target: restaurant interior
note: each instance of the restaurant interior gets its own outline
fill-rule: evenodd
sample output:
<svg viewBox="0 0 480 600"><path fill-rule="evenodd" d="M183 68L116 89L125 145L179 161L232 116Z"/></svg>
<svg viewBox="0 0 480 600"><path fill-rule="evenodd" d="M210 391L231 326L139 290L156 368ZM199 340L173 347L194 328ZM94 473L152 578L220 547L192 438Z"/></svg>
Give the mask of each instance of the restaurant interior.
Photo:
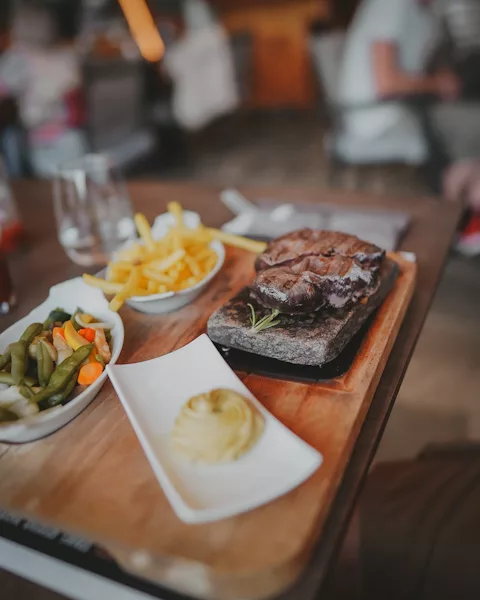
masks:
<svg viewBox="0 0 480 600"><path fill-rule="evenodd" d="M317 526L322 543L308 578L285 566L282 585L249 588L246 581L232 590L179 570L177 575L153 575L142 535L131 535L138 548L130 564L125 551L118 563L158 586L120 582L140 598L306 598L351 599L478 598L479 507L466 509L454 493L440 501L453 481L462 480L462 500L480 493L480 409L478 404L480 341L480 134L463 123L476 107L475 91L465 100L454 97L452 80L438 75L439 96L427 100L418 113L425 116L434 102L466 104L460 118L454 115L451 128L470 132L467 147L439 170L433 150L418 160L376 144L373 134L351 143L345 133L351 110L370 111L373 105L349 105L337 94L347 54L359 40L360 20L365 26L369 4L376 5L380 19L385 17L378 0L39 0L30 5L47 10L56 29L44 56L24 53L25 37L34 39L36 26L28 17L21 27L15 19L25 0L1 0L0 7L0 293L2 333L42 301L51 286L86 272L92 276L106 265L81 252L61 229L62 164L85 157L103 157L133 213L144 212L150 222L172 201L199 212L205 224L261 242L309 225L309 219L338 219L346 233L384 240L388 256L398 248L411 254L418 267L416 290L404 324L394 325L380 372L371 385L379 387L371 411L355 413L354 442L339 454L343 468L327 494ZM71 575L34 576L10 566L7 548L0 545L0 596L3 600L80 598L137 598L89 590ZM58 434L65 437L76 421L38 442L12 446L0 440L0 526L1 543L3 510L20 507L59 526L69 522L65 512L41 511L41 497L23 501L27 478L17 493L8 494L10 463L2 470L2 460L16 452L11 464L19 471L36 444L46 444L37 457L49 455ZM153 336L156 324L142 325L130 306L119 311L135 349L120 363L142 361L177 349L192 340L179 324L194 314L179 312L166 333L163 348L154 355L140 349L142 335ZM430 471L402 472L403 465L417 465L432 448L445 453L445 479L433 477L418 512L401 509L416 503L401 486L409 479L419 487ZM174 526L158 517L169 534L164 550L182 555L183 550L197 561L209 525ZM34 108L46 105L61 72L73 55L75 59L75 89L39 124ZM246 523L232 543L240 549L224 559L228 569L240 557L257 526L268 534L282 516L280 508ZM28 68L43 69L34 98L20 92L20 64L8 59L18 45L20 57L34 57ZM480 2L451 0L453 32L463 31L465 13L480 29ZM203 557L210 567L215 564L234 526L208 530L209 546ZM416 115L417 103L406 96L387 98L382 108L407 110ZM441 563L442 535L459 555L478 558ZM263 403L301 438L303 430L291 424L302 414L276 413L273 400ZM250 549L252 565L264 548L287 555L287 541ZM77 418L86 435L90 410L102 417L99 398ZM263 402L268 390L283 393L271 384L254 382L254 394ZM418 28L413 23L398 53L403 59ZM71 534L91 533L90 521L81 517ZM451 533L456 522L449 512L465 515L463 533ZM469 477L453 464L459 454L468 461ZM343 413L333 407L325 419L332 428ZM56 110L69 112L59 133ZM92 512L95 503L86 493L77 492ZM300 521L291 520L290 536L303 529ZM359 62L358 81L372 79ZM399 335L394 364L386 359ZM384 0L395 14L402 0ZM295 399L306 393L304 382L295 386ZM25 471L40 467L43 459L35 458ZM404 5L425 6L431 3L404 0ZM422 141L432 131L421 122ZM281 209L297 224L288 228ZM45 44L39 24L35 43ZM297 578L305 587L287 591ZM122 506L111 496L113 515ZM435 456L436 473L443 471L441 459ZM383 531L385 540L377 540L372 530ZM131 239L129 227L117 242ZM115 395L116 419L122 408ZM382 472L385 486L372 476ZM111 257L116 246L102 249ZM66 497L74 504L73 486ZM52 494L61 479L52 479ZM328 472L328 451L322 467ZM110 529L98 526L108 539Z"/></svg>

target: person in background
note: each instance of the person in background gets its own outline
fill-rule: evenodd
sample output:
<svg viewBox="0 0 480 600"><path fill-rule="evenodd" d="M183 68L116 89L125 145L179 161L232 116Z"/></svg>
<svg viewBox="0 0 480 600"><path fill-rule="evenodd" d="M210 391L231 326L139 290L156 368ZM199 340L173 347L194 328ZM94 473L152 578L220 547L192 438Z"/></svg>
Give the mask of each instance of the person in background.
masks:
<svg viewBox="0 0 480 600"><path fill-rule="evenodd" d="M471 210L480 214L480 158L475 158L455 163L446 173L444 179L444 194L447 199L455 201L464 201Z"/></svg>
<svg viewBox="0 0 480 600"><path fill-rule="evenodd" d="M480 96L480 0L444 0L444 10L445 20L453 48L452 56L454 63L454 67L462 76L462 83L465 96L470 96L477 100ZM471 257L480 255L480 153L476 153L478 157L455 161L445 173L443 179L443 194L447 199L455 201L464 201L470 213L465 227L462 232L455 248L464 255Z"/></svg>
<svg viewBox="0 0 480 600"><path fill-rule="evenodd" d="M21 123L26 133L28 160L35 176L51 177L59 164L79 157L87 151L86 137L81 129L84 121L84 115L81 91L81 77L79 63L74 49L60 44L53 15L41 2L23 1L17 8L13 18L11 47L0 57L0 95L13 97L17 100Z"/></svg>
<svg viewBox="0 0 480 600"><path fill-rule="evenodd" d="M379 144L387 158L417 164L433 158L436 162L437 175L453 159L463 158L480 153L480 102L463 103L458 101L462 91L460 78L450 69L438 65L432 70L433 58L445 35L449 17L451 23L457 15L447 11L456 0L444 4L445 0L364 0L355 17L347 39L339 83L339 102L346 108L345 129L355 139L370 145ZM428 120L418 118L427 110Z"/></svg>
<svg viewBox="0 0 480 600"><path fill-rule="evenodd" d="M456 162L447 170L443 178L443 194L448 200L455 201L464 202L468 210L466 223L460 235L456 245L456 250L467 257L474 257L480 255L480 158L476 158Z"/></svg>

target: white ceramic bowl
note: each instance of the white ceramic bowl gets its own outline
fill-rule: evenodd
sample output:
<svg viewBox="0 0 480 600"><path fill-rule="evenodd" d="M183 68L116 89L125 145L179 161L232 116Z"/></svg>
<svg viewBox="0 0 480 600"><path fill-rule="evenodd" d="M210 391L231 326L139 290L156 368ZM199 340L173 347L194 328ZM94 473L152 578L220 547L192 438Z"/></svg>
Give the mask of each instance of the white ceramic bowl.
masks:
<svg viewBox="0 0 480 600"><path fill-rule="evenodd" d="M198 297L201 293L220 270L223 265L225 257L225 250L223 244L219 241L215 240L209 245L217 255L218 259L216 264L212 271L201 281L193 287L177 292L169 292L144 296L136 296L127 300L127 304L138 311L151 314L158 314L170 312L179 309L188 304ZM169 229L174 223L174 219L168 212L157 217L152 227L152 235L155 240L160 239L166 235ZM184 222L187 227L192 229L198 226L201 222L198 214L190 211L183 211ZM123 248L127 248L137 241L127 243Z"/></svg>
<svg viewBox="0 0 480 600"><path fill-rule="evenodd" d="M108 302L101 291L85 284L80 277L65 282L51 288L48 299L22 319L18 321L0 335L0 352L3 352L10 342L17 341L28 325L34 322L44 322L51 310L60 307L73 313L78 306L102 320L113 324L112 335L112 354L111 365L116 362L120 354L124 340L124 330L123 323L119 315L108 309ZM105 382L107 375L105 370L100 377L83 392L64 406L59 406L51 408L20 420L9 423L0 423L0 441L16 443L33 441L52 433L65 425L73 419L91 403Z"/></svg>

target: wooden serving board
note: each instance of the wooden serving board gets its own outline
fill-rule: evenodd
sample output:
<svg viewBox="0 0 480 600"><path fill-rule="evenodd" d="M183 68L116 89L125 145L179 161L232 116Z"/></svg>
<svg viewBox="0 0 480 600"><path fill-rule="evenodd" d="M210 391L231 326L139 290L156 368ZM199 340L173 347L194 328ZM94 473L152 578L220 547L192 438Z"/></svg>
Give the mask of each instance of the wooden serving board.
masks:
<svg viewBox="0 0 480 600"><path fill-rule="evenodd" d="M324 522L410 300L415 285L416 265L399 255L391 255L400 265L400 274L392 291L377 313L350 371L340 379L314 384L293 382L240 373L244 382L260 401L287 426L324 455L324 464L307 482L274 502L237 517L209 524L190 526L179 521L168 504L110 383L106 384L99 396L78 418L58 432L38 442L17 446L0 445L0 507L86 537L105 546L126 569L174 589L200 597L220 599L259 598L279 592L294 580L308 559L312 543L321 533ZM125 325L126 341L120 362L136 362L165 354L184 345L203 332L209 315L253 278L253 255L229 248L225 266L206 291L195 303L177 312L161 316L143 315L126 307L121 310Z"/></svg>

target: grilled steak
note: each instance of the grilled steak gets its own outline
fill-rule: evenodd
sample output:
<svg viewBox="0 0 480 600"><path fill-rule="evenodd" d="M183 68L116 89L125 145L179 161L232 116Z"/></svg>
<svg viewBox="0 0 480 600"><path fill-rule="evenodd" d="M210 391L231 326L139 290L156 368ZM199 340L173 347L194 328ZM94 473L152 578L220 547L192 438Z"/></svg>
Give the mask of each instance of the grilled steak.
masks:
<svg viewBox="0 0 480 600"><path fill-rule="evenodd" d="M316 256L302 257L282 266L265 269L258 274L251 288L252 294L261 304L270 308L276 308L281 312L293 314L314 312L322 308L343 308L352 304L369 293L373 292L377 286L377 278L371 269L362 267L358 262L351 258L338 255L334 255L330 257Z"/></svg>
<svg viewBox="0 0 480 600"><path fill-rule="evenodd" d="M378 287L378 271L385 253L375 245L364 242L355 237L342 233L304 229L281 237L269 244L265 252L259 256L256 262L257 275L251 287L251 294L261 305L291 314L311 313L324 308L339 309L348 307L374 292Z"/></svg>
<svg viewBox="0 0 480 600"><path fill-rule="evenodd" d="M339 255L355 259L356 261L373 269L378 269L386 253L376 245L365 242L354 236L339 232L326 231L322 230L303 229L282 236L271 242L266 249L257 259L255 266L256 270L260 271L270 267L282 265L303 256L326 256Z"/></svg>

